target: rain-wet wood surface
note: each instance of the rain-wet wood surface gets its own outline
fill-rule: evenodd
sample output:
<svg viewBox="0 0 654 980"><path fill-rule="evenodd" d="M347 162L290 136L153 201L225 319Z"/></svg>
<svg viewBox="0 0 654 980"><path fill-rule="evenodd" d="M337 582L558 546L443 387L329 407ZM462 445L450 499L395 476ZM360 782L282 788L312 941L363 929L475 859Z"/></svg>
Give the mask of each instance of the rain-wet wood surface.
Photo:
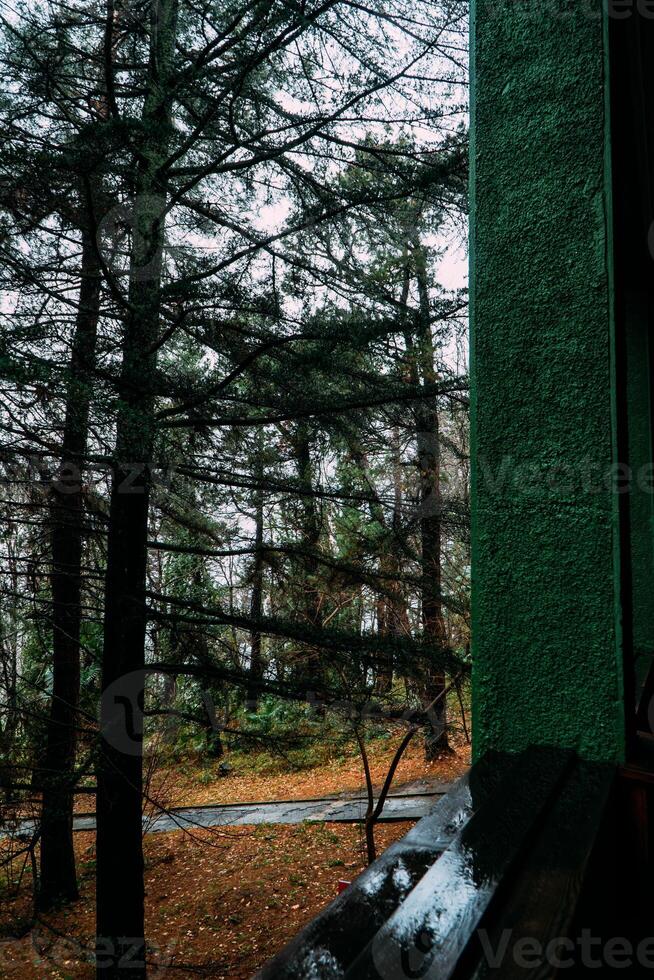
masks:
<svg viewBox="0 0 654 980"><path fill-rule="evenodd" d="M396 843L257 975L257 980L410 980L433 980L498 977L550 977L557 972L541 960L528 970L512 954L525 937L543 948L579 927L579 915L613 796L617 767L581 762L572 752L535 747L517 755L496 755L483 758L406 837ZM608 888L611 877L607 868L604 878Z"/></svg>

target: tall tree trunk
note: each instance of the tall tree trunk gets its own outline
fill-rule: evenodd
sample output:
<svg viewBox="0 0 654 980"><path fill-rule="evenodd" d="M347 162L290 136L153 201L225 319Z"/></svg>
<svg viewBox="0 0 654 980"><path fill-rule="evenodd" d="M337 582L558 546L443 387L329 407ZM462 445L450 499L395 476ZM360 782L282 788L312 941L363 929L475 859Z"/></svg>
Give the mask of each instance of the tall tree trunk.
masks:
<svg viewBox="0 0 654 980"><path fill-rule="evenodd" d="M188 626L182 634L183 640L180 646L180 655L175 658L178 662L196 662L201 666L209 669L211 665L210 647L205 629ZM213 690L203 690L201 696L205 707L204 720L207 756L214 760L221 759L224 755L225 749L222 741L220 724L216 714ZM194 564L192 581L198 601L202 601L203 587L205 583L203 560L199 557Z"/></svg>
<svg viewBox="0 0 654 980"><path fill-rule="evenodd" d="M417 446L420 488L421 600L423 635L436 654L445 649L447 640L442 603L442 509L440 450L440 430L438 408L432 397L424 400L418 414ZM412 256L414 261L419 301L418 325L417 368L424 384L433 384L437 379L431 324L426 257L417 235L412 239ZM438 697L437 703L430 710L430 725L425 738L425 756L428 761L449 750L444 674L435 666L425 677L424 700L428 706Z"/></svg>
<svg viewBox="0 0 654 980"><path fill-rule="evenodd" d="M149 499L151 487L151 461L154 444L154 397L157 343L160 329L161 282L166 196L166 186L160 172L166 156L170 129L169 80L174 55L177 13L175 0L152 2L150 61L150 80L143 108L143 133L136 178L128 308L123 345L120 389L121 405L118 419L110 507L107 560L97 802L97 978L129 977L138 980L145 977L144 898L142 836L143 714L146 619L146 578Z"/></svg>
<svg viewBox="0 0 654 980"><path fill-rule="evenodd" d="M263 467L259 456L256 469L257 487L255 493L255 551L252 576L252 589L250 607L250 614L254 621L260 620L263 612L263 546L264 518L263 507L264 499L263 480L264 476ZM251 631L250 638L250 660L248 676L249 680L246 699L248 710L257 712L259 703L260 691L260 684L263 677L262 636L260 631L256 628Z"/></svg>
<svg viewBox="0 0 654 980"><path fill-rule="evenodd" d="M437 653L445 648L447 640L442 605L441 544L442 502L440 488L440 464L438 416L436 410L422 414L420 431L417 438L420 475L420 501L421 507L420 530L421 552L421 599L423 636ZM447 722L445 697L440 697L435 706L430 709L430 725L425 738L425 755L429 761L449 749L446 727ZM429 670L424 686L424 701L429 704L442 693L445 687L445 677L439 669Z"/></svg>
<svg viewBox="0 0 654 980"><path fill-rule="evenodd" d="M399 580L401 565L396 548L400 533L402 506L402 481L399 433L395 428L392 435L393 481L394 495L392 522L392 534L388 537L380 558L381 585L386 590L378 599L378 631L380 636L409 636L410 632L406 605ZM376 692L381 695L387 695L392 691L394 663L390 653L385 657L376 677Z"/></svg>
<svg viewBox="0 0 654 980"><path fill-rule="evenodd" d="M296 458L296 467L300 483L306 492L300 498L302 544L308 553L303 559L306 578L306 590L304 606L305 619L310 626L321 629L323 619L320 596L317 589L317 576L319 564L313 554L319 546L322 527L322 521L317 499L313 494L313 466L311 456L311 442L309 429L304 422L298 422L293 440ZM313 646L295 671L296 683L301 686L309 700L317 702L319 713L325 709L321 705L321 697L324 686L324 669L319 648Z"/></svg>
<svg viewBox="0 0 654 980"><path fill-rule="evenodd" d="M47 730L44 770L41 778L42 808L40 879L37 904L40 911L47 911L60 900L71 901L78 897L73 839L73 794L80 679L81 568L83 541L83 506L82 473L87 446L89 410L95 361L100 301L100 271L91 234L86 229L82 235L81 280L77 318L72 351L60 467L52 486L51 516L53 664L53 689Z"/></svg>
<svg viewBox="0 0 654 980"><path fill-rule="evenodd" d="M0 789L3 793L7 805L13 805L19 800L19 794L13 785L18 781L11 764L15 751L15 741L20 722L20 716L17 693L18 671L16 605L19 592L17 583L13 590L13 598L4 600L5 606L0 609L0 678L5 699L5 706L0 724ZM12 552L7 542L7 552ZM14 564L10 559L8 563L10 567Z"/></svg>

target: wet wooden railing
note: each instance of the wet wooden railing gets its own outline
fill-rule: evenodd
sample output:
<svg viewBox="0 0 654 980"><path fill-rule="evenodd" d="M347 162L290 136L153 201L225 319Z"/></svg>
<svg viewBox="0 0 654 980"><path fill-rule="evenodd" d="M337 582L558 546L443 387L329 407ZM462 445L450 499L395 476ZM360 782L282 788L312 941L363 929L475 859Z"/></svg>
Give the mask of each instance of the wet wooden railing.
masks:
<svg viewBox="0 0 654 980"><path fill-rule="evenodd" d="M590 972L600 976L601 957L618 941L631 945L634 956L644 928L638 917L644 906L632 872L643 869L642 813L633 807L635 780L620 778L619 768L583 762L572 753L535 747L516 756L486 756L404 838L393 845L259 973L256 980L425 980L429 978L541 978Z"/></svg>

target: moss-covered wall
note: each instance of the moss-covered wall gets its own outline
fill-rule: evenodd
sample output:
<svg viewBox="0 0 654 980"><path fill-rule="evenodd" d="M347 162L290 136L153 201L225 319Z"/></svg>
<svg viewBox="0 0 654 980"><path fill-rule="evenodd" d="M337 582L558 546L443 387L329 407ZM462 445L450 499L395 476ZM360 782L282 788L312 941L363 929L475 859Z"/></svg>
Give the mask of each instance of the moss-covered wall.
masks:
<svg viewBox="0 0 654 980"><path fill-rule="evenodd" d="M591 759L617 759L625 752L617 540L617 496L610 487L615 439L614 354L613 334L606 26L600 0L532 2L477 0L472 12L473 80L472 223L473 553L474 744L476 756L489 748L516 750L533 743L570 746Z"/></svg>

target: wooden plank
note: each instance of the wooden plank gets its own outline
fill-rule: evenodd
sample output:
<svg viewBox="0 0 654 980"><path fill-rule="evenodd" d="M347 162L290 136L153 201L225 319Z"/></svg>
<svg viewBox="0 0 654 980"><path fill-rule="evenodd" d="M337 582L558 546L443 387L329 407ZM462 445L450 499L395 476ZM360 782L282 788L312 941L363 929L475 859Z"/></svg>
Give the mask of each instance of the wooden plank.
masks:
<svg viewBox="0 0 654 980"><path fill-rule="evenodd" d="M569 949L578 937L570 935L594 846L597 840L615 779L615 767L594 765L580 762L570 775L548 813L533 850L529 851L516 879L507 882L506 897L499 914L474 937L479 959L471 980L485 980L492 975L507 980L543 980L556 976L562 969L567 976L571 970L563 965L579 948ZM553 942L568 936L568 947ZM554 943L547 956L548 944Z"/></svg>
<svg viewBox="0 0 654 980"><path fill-rule="evenodd" d="M474 809L468 776L464 776L449 793L436 804L432 813L419 821L408 834L385 851L381 857L368 868L284 949L257 974L257 980L305 980L310 977L327 978L343 976L346 968L393 912L469 819Z"/></svg>
<svg viewBox="0 0 654 980"><path fill-rule="evenodd" d="M572 763L572 753L543 749L530 749L516 757L498 792L489 797L482 778L479 791L484 801L439 859L430 869L346 971L346 980L390 980L400 977L437 978L441 980L451 977L480 922L520 854L534 835L538 819L560 786ZM471 791L475 801L474 770L471 776Z"/></svg>

